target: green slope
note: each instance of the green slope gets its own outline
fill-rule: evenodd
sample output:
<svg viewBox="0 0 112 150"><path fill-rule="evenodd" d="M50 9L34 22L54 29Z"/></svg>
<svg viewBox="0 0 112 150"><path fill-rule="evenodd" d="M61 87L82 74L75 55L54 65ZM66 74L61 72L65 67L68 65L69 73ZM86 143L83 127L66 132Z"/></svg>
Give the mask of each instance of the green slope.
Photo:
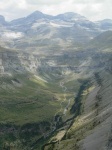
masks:
<svg viewBox="0 0 112 150"><path fill-rule="evenodd" d="M94 39L89 42L88 47L89 48L94 48L101 49L112 48L112 31L108 31L104 32L98 36L94 38Z"/></svg>

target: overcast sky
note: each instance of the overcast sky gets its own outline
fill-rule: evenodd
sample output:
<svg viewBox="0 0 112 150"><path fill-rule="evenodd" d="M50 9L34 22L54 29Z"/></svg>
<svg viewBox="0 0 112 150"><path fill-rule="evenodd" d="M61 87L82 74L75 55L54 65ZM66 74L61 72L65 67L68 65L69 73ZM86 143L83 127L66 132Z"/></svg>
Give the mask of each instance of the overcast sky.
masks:
<svg viewBox="0 0 112 150"><path fill-rule="evenodd" d="M78 13L86 17L91 20L95 21L96 20L101 20L106 18L111 19L112 19L112 0L0 0L0 15L1 15L5 16L6 20L10 20L26 16L35 11L38 10L44 13L48 14L55 15L66 12L73 12Z"/></svg>

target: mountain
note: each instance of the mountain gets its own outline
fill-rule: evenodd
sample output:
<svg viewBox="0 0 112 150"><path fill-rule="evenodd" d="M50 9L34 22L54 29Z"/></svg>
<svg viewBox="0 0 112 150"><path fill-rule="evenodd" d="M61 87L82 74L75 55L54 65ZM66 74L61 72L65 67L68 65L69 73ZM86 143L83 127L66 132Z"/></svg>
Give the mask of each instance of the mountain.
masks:
<svg viewBox="0 0 112 150"><path fill-rule="evenodd" d="M85 20L86 18L76 13L71 12L67 12L67 13L57 15L57 16L54 17L57 19L58 19L66 21L72 21L70 20L74 21L81 20Z"/></svg>
<svg viewBox="0 0 112 150"><path fill-rule="evenodd" d="M0 25L6 25L6 23L5 19L1 14L0 16Z"/></svg>
<svg viewBox="0 0 112 150"><path fill-rule="evenodd" d="M49 19L54 18L52 16L41 13L43 12L36 11L34 12L28 16L23 18L17 19L10 22L11 25L16 25L21 24L22 26L22 24L26 25L28 22L28 24L31 23L31 24L35 22L40 19Z"/></svg>
<svg viewBox="0 0 112 150"><path fill-rule="evenodd" d="M36 49L38 46L40 50L42 49L49 44L49 48L54 50L57 45L60 49L64 49L73 45L73 43L76 47L82 43L85 43L96 36L101 33L101 31L98 25L90 21L84 17L78 14L70 12L67 13L54 16L43 14L42 12L36 11L35 12L26 17L14 20L8 23L8 26L5 26L0 33L1 39L1 43L5 43L4 42L7 38L7 43L6 47L9 48L15 48L19 49L24 48L22 49L27 50Z"/></svg>
<svg viewBox="0 0 112 150"><path fill-rule="evenodd" d="M105 20L98 21L98 23L101 29L104 30L108 30L106 29L111 30L112 30L112 20L110 19L103 19Z"/></svg>
<svg viewBox="0 0 112 150"><path fill-rule="evenodd" d="M76 13L70 12L66 12L68 13L61 14L56 16L56 18L64 21L71 22L72 22L83 27L88 28L95 28L96 27L95 23L94 23L90 21L86 18L85 17L80 15Z"/></svg>
<svg viewBox="0 0 112 150"><path fill-rule="evenodd" d="M23 25L21 24L28 25L26 24L30 25L28 24L32 25L37 22L38 22L39 19L39 22L43 23L47 23L46 24L50 22L50 21L53 22L54 22L55 27L60 27L58 26L63 27L65 26L63 25L64 23L66 28L67 26L66 24L68 23L68 27L69 26L72 26L76 24L77 26L79 25L83 27L84 26L85 28L89 28L94 27L95 29L95 24L92 22L88 20L84 17L78 14L71 12L66 13L55 16L48 15L41 13L43 12L36 11L35 12L28 16L24 18L19 18L21 19L14 20L9 23L12 25ZM61 25L62 23L62 26Z"/></svg>

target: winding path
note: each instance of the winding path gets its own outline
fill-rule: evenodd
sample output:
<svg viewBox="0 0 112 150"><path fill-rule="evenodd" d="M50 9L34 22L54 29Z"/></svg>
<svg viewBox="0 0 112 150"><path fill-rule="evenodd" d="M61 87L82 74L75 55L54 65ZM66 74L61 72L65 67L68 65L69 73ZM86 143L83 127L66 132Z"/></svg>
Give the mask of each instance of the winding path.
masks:
<svg viewBox="0 0 112 150"><path fill-rule="evenodd" d="M69 98L68 101L67 105L63 108L63 104L67 100L66 98L66 91L67 91L67 87L64 85L65 83L64 81L60 81L60 84L59 85L62 89L64 93L64 100L60 103L60 110L59 111L55 113L54 118L53 118L53 123L51 124L51 132L55 131L56 130L56 126L58 122L60 121L61 116L58 117L58 118L56 119L56 116L61 112L62 112L63 109L63 115L66 116L67 111L70 105L71 101L73 98ZM56 120L55 119L56 119Z"/></svg>
<svg viewBox="0 0 112 150"><path fill-rule="evenodd" d="M56 130L57 126L58 122L59 123L61 116L58 116L56 119L56 117L59 113L63 112L62 116L66 116L67 111L70 105L71 101L73 98L73 97L68 99L68 101L67 105L63 108L63 103L67 100L66 97L67 88L64 84L66 83L64 81L60 81L60 84L59 85L62 89L64 93L63 97L64 95L64 99L60 104L60 110L57 112L55 114L53 118L53 120L51 124L51 128L50 126L51 130L51 132L50 130L47 134L46 133L44 137L46 138L47 137L53 132ZM63 72L62 73L63 75Z"/></svg>

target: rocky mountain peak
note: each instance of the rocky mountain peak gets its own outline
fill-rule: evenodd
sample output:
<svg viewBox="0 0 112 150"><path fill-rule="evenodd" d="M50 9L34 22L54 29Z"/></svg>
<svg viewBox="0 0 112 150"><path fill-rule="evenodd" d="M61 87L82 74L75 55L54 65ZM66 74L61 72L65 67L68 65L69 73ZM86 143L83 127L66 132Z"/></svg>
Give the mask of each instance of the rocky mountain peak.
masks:
<svg viewBox="0 0 112 150"><path fill-rule="evenodd" d="M31 17L36 18L40 18L44 16L44 14L43 13L39 11L36 11L34 12L28 16L26 17L29 18L33 18Z"/></svg>
<svg viewBox="0 0 112 150"><path fill-rule="evenodd" d="M56 17L62 19L63 20L67 20L65 21L70 20L86 20L86 18L76 13L72 12L65 12L67 13L57 15Z"/></svg>
<svg viewBox="0 0 112 150"><path fill-rule="evenodd" d="M52 17L52 16L45 14L39 11L36 11L34 12L25 18L27 19L36 20L45 18L46 19L51 19Z"/></svg>

